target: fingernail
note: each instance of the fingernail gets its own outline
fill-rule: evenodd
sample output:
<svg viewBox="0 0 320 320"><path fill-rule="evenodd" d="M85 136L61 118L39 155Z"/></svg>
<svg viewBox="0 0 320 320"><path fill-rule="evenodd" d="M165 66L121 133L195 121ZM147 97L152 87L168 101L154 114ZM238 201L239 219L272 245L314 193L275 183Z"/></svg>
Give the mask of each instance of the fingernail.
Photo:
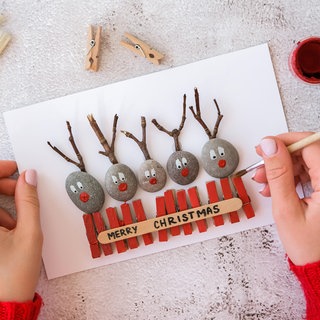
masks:
<svg viewBox="0 0 320 320"><path fill-rule="evenodd" d="M264 154L269 157L273 155L277 152L277 145L275 140L270 138L265 138L260 142L260 146Z"/></svg>
<svg viewBox="0 0 320 320"><path fill-rule="evenodd" d="M35 187L37 186L37 172L34 170L32 169L28 169L30 170L26 170L25 175L25 181L29 184Z"/></svg>

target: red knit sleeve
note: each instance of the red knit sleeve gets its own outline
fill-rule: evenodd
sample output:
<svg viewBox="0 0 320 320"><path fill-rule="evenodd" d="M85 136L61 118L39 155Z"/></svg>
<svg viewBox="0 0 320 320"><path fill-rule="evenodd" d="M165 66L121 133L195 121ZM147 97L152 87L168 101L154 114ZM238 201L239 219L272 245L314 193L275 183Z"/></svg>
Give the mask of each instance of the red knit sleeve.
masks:
<svg viewBox="0 0 320 320"><path fill-rule="evenodd" d="M0 302L0 319L3 320L36 320L40 312L40 309L42 305L42 298L36 293L34 298L33 301L23 302L25 303L11 302Z"/></svg>
<svg viewBox="0 0 320 320"><path fill-rule="evenodd" d="M320 261L302 266L297 266L292 263L289 258L290 268L297 277L301 284L303 289L306 300L306 320L320 319Z"/></svg>

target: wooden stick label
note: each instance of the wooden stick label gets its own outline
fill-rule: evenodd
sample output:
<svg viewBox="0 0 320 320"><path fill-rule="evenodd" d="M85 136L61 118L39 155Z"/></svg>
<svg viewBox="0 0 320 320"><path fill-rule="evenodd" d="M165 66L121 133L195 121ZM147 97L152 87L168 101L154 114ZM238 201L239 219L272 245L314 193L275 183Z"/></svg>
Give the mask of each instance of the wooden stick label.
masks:
<svg viewBox="0 0 320 320"><path fill-rule="evenodd" d="M192 208L168 215L158 217L135 223L103 231L98 236L98 241L103 244L111 243L122 240L152 232L158 231L172 227L177 226L220 215L230 212L238 210L242 207L242 201L238 198L233 198L221 201L201 206L196 208Z"/></svg>

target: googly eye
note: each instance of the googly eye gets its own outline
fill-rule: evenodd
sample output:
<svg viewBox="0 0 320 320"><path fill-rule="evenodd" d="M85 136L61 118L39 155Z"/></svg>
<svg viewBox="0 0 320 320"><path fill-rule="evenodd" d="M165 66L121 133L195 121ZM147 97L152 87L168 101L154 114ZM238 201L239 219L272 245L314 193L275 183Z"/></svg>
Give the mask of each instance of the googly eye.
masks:
<svg viewBox="0 0 320 320"><path fill-rule="evenodd" d="M83 190L83 186L81 182L77 182L77 185L80 190Z"/></svg>
<svg viewBox="0 0 320 320"><path fill-rule="evenodd" d="M121 172L119 172L118 175L119 175L119 179L122 181L125 181L126 180L125 175Z"/></svg>
<svg viewBox="0 0 320 320"><path fill-rule="evenodd" d="M223 147L218 147L218 152L221 157L223 157L225 155L225 151Z"/></svg>
<svg viewBox="0 0 320 320"><path fill-rule="evenodd" d="M149 179L150 178L150 174L149 170L146 170L144 173L146 178Z"/></svg>
<svg viewBox="0 0 320 320"><path fill-rule="evenodd" d="M151 170L151 174L153 178L154 177L156 176L156 171L153 167Z"/></svg>
<svg viewBox="0 0 320 320"><path fill-rule="evenodd" d="M180 160L178 159L176 159L175 165L176 163L176 168L180 170L182 169L182 164Z"/></svg>
<svg viewBox="0 0 320 320"><path fill-rule="evenodd" d="M114 184L118 184L118 178L116 176L112 175L112 179Z"/></svg>
<svg viewBox="0 0 320 320"><path fill-rule="evenodd" d="M184 157L182 159L182 163L184 167L186 167L188 163L187 159Z"/></svg>
<svg viewBox="0 0 320 320"><path fill-rule="evenodd" d="M212 148L210 151L210 159L215 160L217 159L217 156L214 150Z"/></svg>
<svg viewBox="0 0 320 320"><path fill-rule="evenodd" d="M77 194L78 192L74 185L70 185L70 189L73 193Z"/></svg>

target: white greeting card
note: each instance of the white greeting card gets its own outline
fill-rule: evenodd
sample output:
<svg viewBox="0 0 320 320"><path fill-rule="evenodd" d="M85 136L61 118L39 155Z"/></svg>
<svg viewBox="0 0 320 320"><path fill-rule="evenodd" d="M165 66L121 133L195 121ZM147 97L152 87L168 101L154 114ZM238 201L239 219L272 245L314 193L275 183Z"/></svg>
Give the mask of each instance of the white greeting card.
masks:
<svg viewBox="0 0 320 320"><path fill-rule="evenodd" d="M87 114L93 114L107 139L111 140L113 117L115 113L119 116L115 150L119 162L127 164L136 172L144 159L143 155L136 143L124 136L119 130L127 130L141 138L140 116L144 115L147 120L147 142L150 155L164 166L174 147L173 139L156 128L151 122L153 118L170 130L179 126L182 112L183 94L187 94L187 106L194 105L194 87L198 87L203 118L212 130L217 117L217 111L213 102L214 97L219 104L223 118L219 128L218 137L228 140L237 147L240 157L239 170L259 160L254 149L262 137L287 131L286 123L267 44L258 46L178 67L33 105L5 113L5 119L20 171L30 168L36 168L39 176L39 193L41 205L41 217L44 236L43 258L47 274L49 279L185 245L273 223L271 212L271 202L258 194L258 187L247 175L243 180L256 214L254 218L248 219L240 212L240 222L231 224L226 217L224 226L216 227L209 220L207 232L200 233L195 230L191 235L169 236L168 242L159 242L155 232L153 245L145 246L141 238L139 247L119 254L114 250L113 255L92 259L82 218L82 212L71 202L65 190L65 178L78 168L64 160L47 145L47 141L58 147L70 157L76 160L74 152L68 140L69 135L66 126L66 120L70 121L77 145L83 157L88 172L96 178L103 186L105 173L111 164L108 158L98 153L102 148L91 128L87 119ZM154 218L156 213L155 198L168 189L186 189L197 185L202 203L207 203L206 182L214 179L203 170L200 163L199 177L192 184L180 187L169 179L164 189L154 194L139 189L133 200L141 199L148 218ZM183 150L190 151L200 159L201 147L209 139L203 130L187 108L187 120L180 136L180 142ZM105 206L101 212L104 216L106 207L119 207L121 203L106 196Z"/></svg>

